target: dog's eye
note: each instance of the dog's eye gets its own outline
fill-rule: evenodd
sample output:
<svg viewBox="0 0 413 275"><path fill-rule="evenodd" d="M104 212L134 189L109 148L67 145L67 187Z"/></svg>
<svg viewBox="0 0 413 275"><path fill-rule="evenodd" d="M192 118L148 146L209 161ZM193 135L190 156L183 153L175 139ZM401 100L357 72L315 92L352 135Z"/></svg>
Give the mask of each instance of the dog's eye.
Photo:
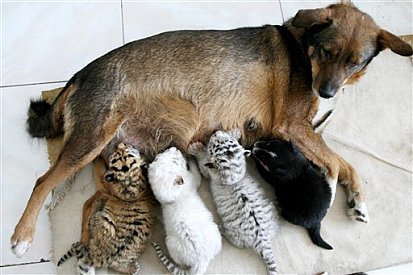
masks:
<svg viewBox="0 0 413 275"><path fill-rule="evenodd" d="M347 61L348 66L352 67L356 67L358 66L362 63L361 58L353 57L355 56L350 56Z"/></svg>
<svg viewBox="0 0 413 275"><path fill-rule="evenodd" d="M356 61L350 61L347 63L349 64L347 65L351 67L354 68L360 65L360 63Z"/></svg>
<svg viewBox="0 0 413 275"><path fill-rule="evenodd" d="M331 51L325 48L321 48L321 56L325 59L330 59L331 57Z"/></svg>

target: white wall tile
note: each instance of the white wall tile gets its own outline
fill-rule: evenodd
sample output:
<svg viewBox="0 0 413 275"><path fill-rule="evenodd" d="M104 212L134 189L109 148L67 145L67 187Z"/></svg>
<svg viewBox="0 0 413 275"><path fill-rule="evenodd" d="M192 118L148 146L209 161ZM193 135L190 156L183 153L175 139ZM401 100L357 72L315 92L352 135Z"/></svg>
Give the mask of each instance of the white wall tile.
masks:
<svg viewBox="0 0 413 275"><path fill-rule="evenodd" d="M35 140L29 137L25 130L26 114L29 103L31 97L38 98L42 90L52 89L59 86L45 85L37 85L33 86L6 88L1 88L1 124L2 134L0 139L2 152L1 157L2 168L1 175L1 252L1 265L39 261L41 258L48 259L51 245L51 236L47 212L42 208L37 224L34 242L29 250L23 257L19 259L11 252L10 245L10 238L31 194L36 179L46 172L48 168L47 156L45 142L39 140Z"/></svg>
<svg viewBox="0 0 413 275"><path fill-rule="evenodd" d="M3 51L2 56L3 60L2 69L3 85L10 85L26 83L33 83L62 80L67 80L75 73L91 61L114 48L122 45L121 8L120 1L105 3L90 2L86 3L74 2L62 2L54 1L38 3L34 2L17 3L13 2L3 3L2 25L3 38L1 43Z"/></svg>
<svg viewBox="0 0 413 275"><path fill-rule="evenodd" d="M309 9L322 8L327 6L331 4L337 3L337 1L326 0L310 1L303 1L289 0L291 1L285 0L281 0L280 3L281 3L282 11L284 18L285 21L296 15L297 11L301 9Z"/></svg>
<svg viewBox="0 0 413 275"><path fill-rule="evenodd" d="M123 7L125 31L125 41L127 42L149 36L166 31L186 29L227 29L251 26L260 26L266 24L282 24L282 18L278 0L269 2L167 2L159 3L155 2L124 2Z"/></svg>
<svg viewBox="0 0 413 275"><path fill-rule="evenodd" d="M379 26L398 35L409 34L413 33L412 26L413 2L409 0L395 1L396 0L378 1L355 0L353 2L355 6L372 17ZM292 17L301 9L308 9L321 8L339 2L339 1L324 0L312 1L281 0L282 11L285 19L286 20Z"/></svg>
<svg viewBox="0 0 413 275"><path fill-rule="evenodd" d="M411 0L407 1L374 1L368 2L358 0L360 1L353 1L356 6L361 10L369 14L380 27L385 29L397 35L404 35L413 33L413 23L412 19L413 13L413 3Z"/></svg>

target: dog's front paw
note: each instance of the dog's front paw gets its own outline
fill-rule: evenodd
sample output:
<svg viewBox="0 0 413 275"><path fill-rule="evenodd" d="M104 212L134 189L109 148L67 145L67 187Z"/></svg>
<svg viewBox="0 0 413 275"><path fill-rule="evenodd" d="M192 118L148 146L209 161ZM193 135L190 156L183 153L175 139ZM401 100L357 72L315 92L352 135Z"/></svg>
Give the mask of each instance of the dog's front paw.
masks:
<svg viewBox="0 0 413 275"><path fill-rule="evenodd" d="M192 142L188 147L188 153L195 156L206 151L206 146L201 142Z"/></svg>
<svg viewBox="0 0 413 275"><path fill-rule="evenodd" d="M350 208L351 209L348 209L347 213L350 218L356 221L363 222L367 223L369 221L369 217L366 203L364 201L358 202L353 199L354 200L349 201L348 204Z"/></svg>
<svg viewBox="0 0 413 275"><path fill-rule="evenodd" d="M25 254L29 248L31 244L31 241L27 240L13 240L13 237L11 241L12 248L12 252L19 258L21 258L23 254Z"/></svg>
<svg viewBox="0 0 413 275"><path fill-rule="evenodd" d="M18 257L22 257L22 255L26 253L30 246L33 240L34 232L31 227L23 227L18 224L15 229L15 231L11 239L11 248L13 253Z"/></svg>

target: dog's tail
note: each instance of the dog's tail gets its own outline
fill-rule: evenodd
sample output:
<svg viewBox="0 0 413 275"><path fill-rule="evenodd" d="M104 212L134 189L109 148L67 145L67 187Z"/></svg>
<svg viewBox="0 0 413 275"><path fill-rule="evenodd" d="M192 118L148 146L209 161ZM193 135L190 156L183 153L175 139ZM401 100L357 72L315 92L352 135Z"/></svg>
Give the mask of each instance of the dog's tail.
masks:
<svg viewBox="0 0 413 275"><path fill-rule="evenodd" d="M319 224L312 228L307 228L309 235L313 243L320 247L324 248L325 249L332 250L333 248L333 247L323 240L320 234L321 223L317 223Z"/></svg>
<svg viewBox="0 0 413 275"><path fill-rule="evenodd" d="M30 105L28 111L27 128L27 132L34 138L49 138L57 136L63 134L64 116L63 117L65 103L69 94L75 90L74 85L69 82L65 87L59 94L55 100L53 104L48 104L45 100L41 99L35 100L31 100Z"/></svg>
<svg viewBox="0 0 413 275"><path fill-rule="evenodd" d="M171 260L166 256L165 256L163 252L157 243L153 242L152 241L152 246L153 246L159 259L160 259L162 263L171 274L178 275L183 275L188 274L188 271L184 270L180 268Z"/></svg>

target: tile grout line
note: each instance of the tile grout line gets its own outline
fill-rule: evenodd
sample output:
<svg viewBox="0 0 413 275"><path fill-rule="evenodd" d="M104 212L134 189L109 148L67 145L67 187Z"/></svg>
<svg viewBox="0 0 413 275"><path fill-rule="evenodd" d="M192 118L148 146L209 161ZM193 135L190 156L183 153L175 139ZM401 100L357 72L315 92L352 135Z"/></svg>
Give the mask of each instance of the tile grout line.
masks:
<svg viewBox="0 0 413 275"><path fill-rule="evenodd" d="M3 83L3 43L4 39L3 35L3 0L0 4L0 28L1 32L0 37L1 37L0 48L0 85L4 84ZM5 209L3 207L3 146L1 146L0 149L0 183L1 181L0 188L0 205L1 209ZM3 93L0 93L0 141L3 145ZM0 224L3 225L3 215L0 215ZM3 264L3 254L5 253L1 253L0 258L0 260ZM3 230L1 230L0 235L1 240L3 240Z"/></svg>
<svg viewBox="0 0 413 275"><path fill-rule="evenodd" d="M53 81L45 82L31 83L17 84L13 84L0 86L0 88L10 88L14 87L31 86L40 85L51 84L66 83L69 81L67 80L63 80L59 81Z"/></svg>
<svg viewBox="0 0 413 275"><path fill-rule="evenodd" d="M281 0L278 0L279 5L280 9L283 22L284 24L285 22L284 15L282 5Z"/></svg>
<svg viewBox="0 0 413 275"><path fill-rule="evenodd" d="M123 4L123 0L120 0L121 14L121 19L122 35L122 40L124 46L125 44L125 37L124 22Z"/></svg>
<svg viewBox="0 0 413 275"><path fill-rule="evenodd" d="M51 262L52 261L48 260L42 258L38 261L36 261L24 263L11 264L1 265L0 268L14 267L17 266L30 265L34 264L43 263Z"/></svg>

